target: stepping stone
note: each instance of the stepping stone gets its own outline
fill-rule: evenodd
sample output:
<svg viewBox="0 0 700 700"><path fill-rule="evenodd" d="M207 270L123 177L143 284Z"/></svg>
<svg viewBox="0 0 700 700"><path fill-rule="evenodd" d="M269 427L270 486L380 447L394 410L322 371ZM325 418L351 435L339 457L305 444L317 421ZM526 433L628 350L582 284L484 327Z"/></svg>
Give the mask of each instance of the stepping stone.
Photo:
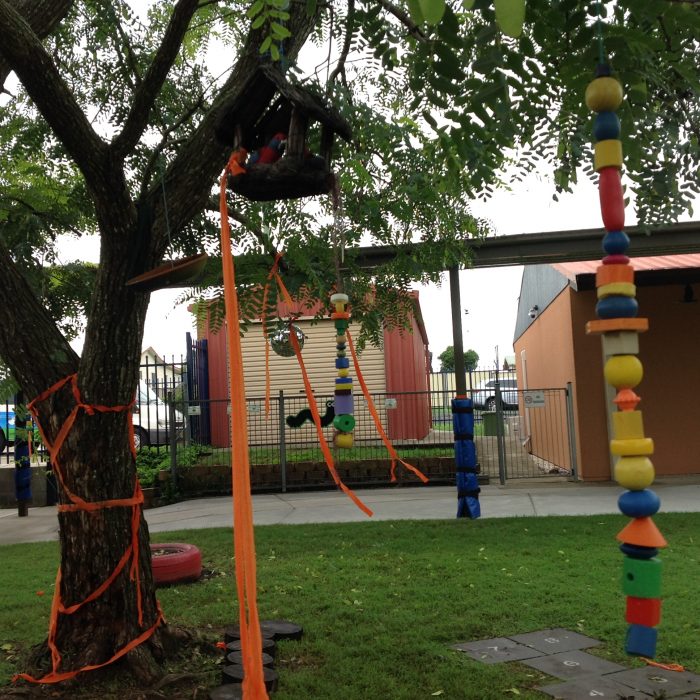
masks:
<svg viewBox="0 0 700 700"><path fill-rule="evenodd" d="M243 665L242 653L241 651L234 651L227 654L226 659L228 663L232 664ZM263 666L272 667L274 664L274 658L270 655L262 652L262 662Z"/></svg>
<svg viewBox="0 0 700 700"><path fill-rule="evenodd" d="M472 658L487 664L491 664L528 659L535 657L542 656L541 652L517 643L507 638L494 638L490 639L454 644L451 648L465 653Z"/></svg>
<svg viewBox="0 0 700 700"><path fill-rule="evenodd" d="M516 642L533 648L546 654L554 654L567 651L584 649L600 645L600 641L572 631L562 628L552 628L529 633L511 636L510 638Z"/></svg>
<svg viewBox="0 0 700 700"><path fill-rule="evenodd" d="M215 688L209 691L209 700L243 700L243 693L240 685L226 684Z"/></svg>
<svg viewBox="0 0 700 700"><path fill-rule="evenodd" d="M228 665L222 668L222 684L242 684L244 676L244 670L242 665ZM264 679L265 686L269 693L277 690L279 678L278 673L268 667L263 667Z"/></svg>
<svg viewBox="0 0 700 700"><path fill-rule="evenodd" d="M265 620L260 622L261 632L263 637L272 639L276 641L283 639L300 640L303 634L303 628L299 625L289 621L281 620ZM233 641L240 639L240 626L237 624L225 628L224 639L227 644Z"/></svg>
<svg viewBox="0 0 700 700"><path fill-rule="evenodd" d="M591 655L579 650L573 650L556 654L543 656L522 661L526 665L537 669L549 675L566 680L578 678L585 676L598 676L624 670L623 666L608 661Z"/></svg>
<svg viewBox="0 0 700 700"><path fill-rule="evenodd" d="M613 681L608 680L609 676L597 677L593 675L563 683L537 687L538 690L559 700L581 700L589 698L595 700L599 698L613 700L625 699L623 700L648 700L652 697L646 693L635 690Z"/></svg>
<svg viewBox="0 0 700 700"><path fill-rule="evenodd" d="M652 695L663 691L667 698L679 697L690 692L692 697L692 691L700 691L700 675L686 671L676 672L651 666L624 671L606 676L606 678Z"/></svg>
<svg viewBox="0 0 700 700"><path fill-rule="evenodd" d="M276 658L277 650L277 646L274 640L267 638L262 638L262 652ZM233 652L241 652L241 643L240 638L227 644L226 645L226 654Z"/></svg>

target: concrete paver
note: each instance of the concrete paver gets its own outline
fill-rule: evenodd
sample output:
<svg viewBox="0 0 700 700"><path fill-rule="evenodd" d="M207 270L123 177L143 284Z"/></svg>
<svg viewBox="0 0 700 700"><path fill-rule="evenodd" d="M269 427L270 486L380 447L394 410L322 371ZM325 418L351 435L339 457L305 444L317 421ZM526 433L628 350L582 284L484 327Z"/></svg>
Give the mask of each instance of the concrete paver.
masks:
<svg viewBox="0 0 700 700"><path fill-rule="evenodd" d="M618 514L617 499L622 490L616 483L586 484L556 480L512 481L505 486L493 485L483 486L481 494L482 518L603 514ZM318 491L253 495L254 518L256 525L346 522L366 521L366 516L340 491ZM371 489L358 489L354 492L375 512L373 520L391 520L454 519L456 511L456 489L451 486L427 486ZM230 496L190 500L147 510L146 517L151 532L155 532L232 526L232 506ZM55 507L31 507L29 517L19 518L15 509L0 510L0 544L53 540L58 539L58 525ZM700 512L700 479L664 479L653 486L661 499L663 512Z"/></svg>

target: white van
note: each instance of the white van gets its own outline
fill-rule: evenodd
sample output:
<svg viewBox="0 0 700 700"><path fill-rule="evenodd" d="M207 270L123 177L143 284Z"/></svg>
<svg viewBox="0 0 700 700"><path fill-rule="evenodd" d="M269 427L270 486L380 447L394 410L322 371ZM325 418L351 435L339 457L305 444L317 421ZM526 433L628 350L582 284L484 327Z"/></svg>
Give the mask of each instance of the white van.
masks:
<svg viewBox="0 0 700 700"><path fill-rule="evenodd" d="M172 431L170 409L169 405L159 398L142 380L139 384L136 403L134 407L132 419L134 426L134 434L136 449L144 446L155 445L167 445L170 441L170 435ZM175 409L174 413L175 421L174 427L176 442L183 438L185 423L183 414Z"/></svg>

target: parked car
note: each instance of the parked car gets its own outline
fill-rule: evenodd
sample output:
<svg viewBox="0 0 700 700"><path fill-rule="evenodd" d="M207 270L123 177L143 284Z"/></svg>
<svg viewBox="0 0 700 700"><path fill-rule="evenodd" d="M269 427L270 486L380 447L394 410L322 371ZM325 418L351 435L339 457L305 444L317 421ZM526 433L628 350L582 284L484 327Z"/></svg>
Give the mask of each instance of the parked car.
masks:
<svg viewBox="0 0 700 700"><path fill-rule="evenodd" d="M137 399L132 418L134 426L134 434L136 449L144 446L155 445L166 445L170 443L171 423L170 406L162 400L143 382L139 382ZM181 439L184 435L185 420L183 415L180 411L174 410L176 441Z"/></svg>
<svg viewBox="0 0 700 700"><path fill-rule="evenodd" d="M170 407L156 395L143 381L139 383L137 400L132 416L136 448L152 445L168 445L170 440ZM2 405L0 409L0 454L4 451L7 445L14 443L15 423L14 406ZM184 415L176 409L175 414L175 430L177 439L181 439L184 435ZM35 428L35 444L39 438L38 432Z"/></svg>
<svg viewBox="0 0 700 700"><path fill-rule="evenodd" d="M495 380L489 380L481 383L477 389L472 391L472 398L474 406L488 411L492 411L496 410ZM499 380L502 401L504 410L512 410L517 409L518 405L517 379L505 378Z"/></svg>

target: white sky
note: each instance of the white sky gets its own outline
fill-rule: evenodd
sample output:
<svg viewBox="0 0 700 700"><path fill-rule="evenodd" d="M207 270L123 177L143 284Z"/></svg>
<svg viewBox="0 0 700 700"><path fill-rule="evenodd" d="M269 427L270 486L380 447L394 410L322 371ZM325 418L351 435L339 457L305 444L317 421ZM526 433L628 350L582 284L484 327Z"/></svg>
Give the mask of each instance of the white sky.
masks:
<svg viewBox="0 0 700 700"><path fill-rule="evenodd" d="M597 188L583 176L573 195L560 195L558 203L553 200L554 186L541 175L533 174L517 185L512 192L498 191L487 201L477 201L472 204L472 214L491 221L495 235L508 235L600 227L601 223ZM468 315L462 314L464 349L474 349L479 355L479 367L492 367L496 357L496 345L501 366L504 357L513 354L512 345L523 266L464 270L459 273L462 311L469 310ZM433 353L433 369L439 370L438 355L449 345L453 344L452 338L449 284L445 273L443 284L418 287L430 348ZM627 223L633 223L632 211L627 209Z"/></svg>

